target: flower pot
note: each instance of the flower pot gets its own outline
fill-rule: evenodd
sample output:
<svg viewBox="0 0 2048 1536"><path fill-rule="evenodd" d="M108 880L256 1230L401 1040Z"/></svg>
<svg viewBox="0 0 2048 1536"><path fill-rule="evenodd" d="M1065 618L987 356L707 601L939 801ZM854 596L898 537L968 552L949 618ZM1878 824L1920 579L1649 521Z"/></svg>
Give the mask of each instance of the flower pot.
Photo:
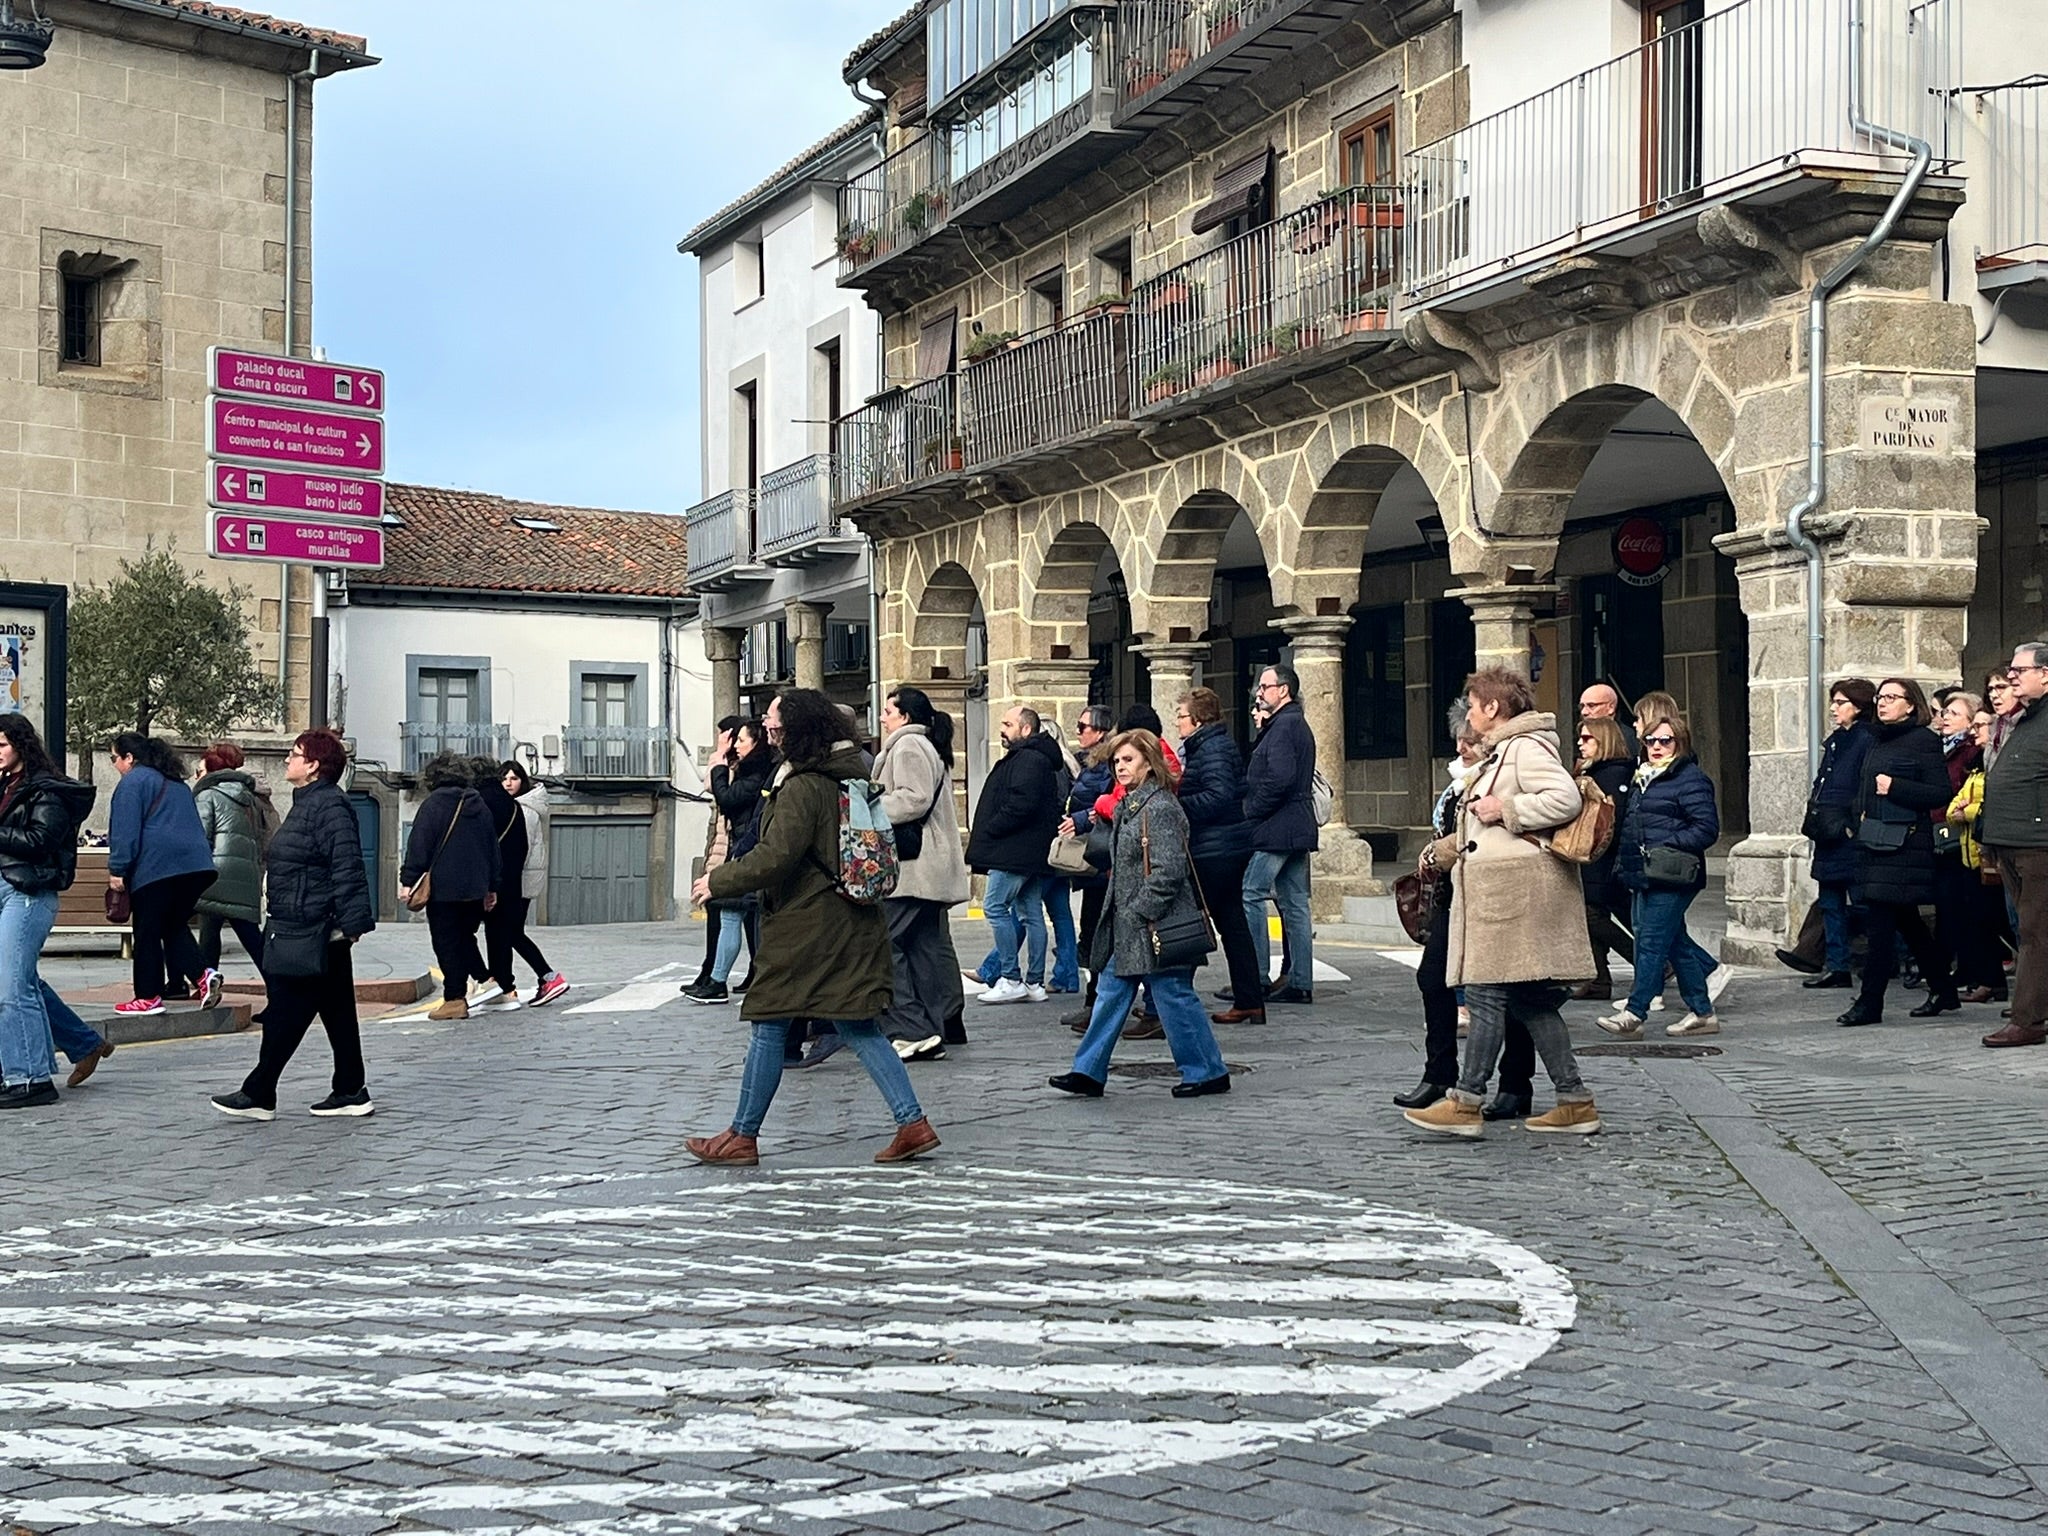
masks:
<svg viewBox="0 0 2048 1536"><path fill-rule="evenodd" d="M1166 55L1166 67L1169 74L1177 72L1187 66L1191 58L1190 50L1184 46L1168 48Z"/></svg>
<svg viewBox="0 0 2048 1536"><path fill-rule="evenodd" d="M1131 94L1135 99L1149 94L1165 83L1165 75L1157 71L1149 71L1135 77L1132 82Z"/></svg>
<svg viewBox="0 0 2048 1536"><path fill-rule="evenodd" d="M954 472L962 471L964 464L964 448L959 446L955 446L949 449L945 457L945 465L948 470Z"/></svg>
<svg viewBox="0 0 2048 1536"><path fill-rule="evenodd" d="M1208 35L1208 45L1212 50L1237 34L1240 29L1240 22L1234 15L1211 25Z"/></svg>
<svg viewBox="0 0 2048 1536"><path fill-rule="evenodd" d="M1175 281L1162 286L1154 296L1152 307L1155 311L1174 309L1187 305L1192 294L1186 283Z"/></svg>
<svg viewBox="0 0 2048 1536"><path fill-rule="evenodd" d="M1387 311L1383 308L1359 311L1346 316L1344 320L1344 332L1349 334L1386 329Z"/></svg>
<svg viewBox="0 0 2048 1536"><path fill-rule="evenodd" d="M1147 404L1153 404L1163 402L1178 393L1181 387L1178 383L1169 381L1148 386L1146 393Z"/></svg>
<svg viewBox="0 0 2048 1536"><path fill-rule="evenodd" d="M1370 202L1361 202L1353 207L1353 224L1359 228L1391 229L1403 227L1405 222L1404 206Z"/></svg>
<svg viewBox="0 0 2048 1536"><path fill-rule="evenodd" d="M1200 366L1193 376L1193 383L1198 386L1216 382L1237 372L1239 365L1233 360L1225 358L1211 361Z"/></svg>
<svg viewBox="0 0 2048 1536"><path fill-rule="evenodd" d="M1333 237L1335 225L1329 220L1321 217L1306 220L1298 225L1293 234L1293 248L1299 254L1308 254L1321 249L1328 245Z"/></svg>

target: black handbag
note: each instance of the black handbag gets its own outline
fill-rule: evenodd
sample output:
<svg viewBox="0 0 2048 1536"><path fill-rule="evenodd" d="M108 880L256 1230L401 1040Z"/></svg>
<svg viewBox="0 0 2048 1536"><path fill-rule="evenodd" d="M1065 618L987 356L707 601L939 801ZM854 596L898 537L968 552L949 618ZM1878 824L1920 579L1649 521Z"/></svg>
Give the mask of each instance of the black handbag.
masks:
<svg viewBox="0 0 2048 1536"><path fill-rule="evenodd" d="M1912 823L1908 821L1885 820L1871 814L1863 819L1858 829L1856 840L1861 847L1874 852L1894 852L1903 848L1908 839Z"/></svg>
<svg viewBox="0 0 2048 1536"><path fill-rule="evenodd" d="M1937 855L1960 856L1963 850L1963 829L1954 824L1944 822L1933 824L1932 831L1934 851Z"/></svg>
<svg viewBox="0 0 2048 1536"><path fill-rule="evenodd" d="M1176 913L1145 925L1152 954L1152 968L1157 971L1188 970L1199 968L1216 948L1216 941L1197 882L1191 881L1197 896L1197 905L1193 910ZM1149 814L1141 811L1141 849L1145 876L1150 879L1149 836Z"/></svg>
<svg viewBox="0 0 2048 1536"><path fill-rule="evenodd" d="M1643 875L1649 885L1662 888L1688 888L1698 883L1703 868L1700 855L1670 847L1643 847L1642 852Z"/></svg>
<svg viewBox="0 0 2048 1536"><path fill-rule="evenodd" d="M1826 805L1809 802L1801 827L1801 834L1817 844L1842 842L1853 836L1852 811L1848 806Z"/></svg>
<svg viewBox="0 0 2048 1536"><path fill-rule="evenodd" d="M328 967L329 928L326 924L310 925L281 923L273 919L264 930L264 957L261 969L265 976L287 979L309 979L324 976Z"/></svg>
<svg viewBox="0 0 2048 1536"><path fill-rule="evenodd" d="M929 805L925 813L912 821L894 825L894 842L899 864L912 862L920 857L923 849L925 825L933 808ZM950 793L950 784L942 792Z"/></svg>
<svg viewBox="0 0 2048 1536"><path fill-rule="evenodd" d="M1107 872L1113 863L1114 825L1113 818L1097 815L1092 818L1086 841L1084 855L1087 863L1096 871Z"/></svg>

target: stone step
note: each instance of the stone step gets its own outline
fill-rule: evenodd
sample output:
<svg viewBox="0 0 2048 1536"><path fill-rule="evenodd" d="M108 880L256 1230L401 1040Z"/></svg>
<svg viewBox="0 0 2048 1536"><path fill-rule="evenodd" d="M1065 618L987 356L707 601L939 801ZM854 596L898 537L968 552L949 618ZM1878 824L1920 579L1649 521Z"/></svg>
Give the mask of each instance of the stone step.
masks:
<svg viewBox="0 0 2048 1536"><path fill-rule="evenodd" d="M358 1003L384 1005L402 1005L425 998L438 990L430 973L421 973L416 976L378 979L357 979L353 987ZM261 978L245 979L237 978L225 982L224 991L228 996L260 999L266 992Z"/></svg>
<svg viewBox="0 0 2048 1536"><path fill-rule="evenodd" d="M81 1016L115 1046L236 1033L251 1029L252 1004L237 1001L212 1008L174 1007L161 1014L132 1017L81 1008Z"/></svg>
<svg viewBox="0 0 2048 1536"><path fill-rule="evenodd" d="M1345 896L1341 922L1318 924L1318 933L1327 933L1335 941L1390 946L1409 946L1412 942L1401 927L1395 898L1390 895Z"/></svg>

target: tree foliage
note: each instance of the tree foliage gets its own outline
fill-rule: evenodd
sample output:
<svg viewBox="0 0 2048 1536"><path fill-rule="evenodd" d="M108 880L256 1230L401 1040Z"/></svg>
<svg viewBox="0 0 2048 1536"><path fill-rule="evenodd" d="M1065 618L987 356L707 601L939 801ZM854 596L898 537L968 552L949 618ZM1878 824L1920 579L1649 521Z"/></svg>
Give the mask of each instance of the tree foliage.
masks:
<svg viewBox="0 0 2048 1536"><path fill-rule="evenodd" d="M102 586L88 586L73 592L69 616L68 737L84 771L92 754L117 731L170 732L190 738L218 736L238 722L269 724L280 718L281 698L277 684L262 674L251 651L245 609L250 589L233 584L224 591L201 582L176 558L174 542L161 549L149 545L139 559L122 561L119 576Z"/></svg>

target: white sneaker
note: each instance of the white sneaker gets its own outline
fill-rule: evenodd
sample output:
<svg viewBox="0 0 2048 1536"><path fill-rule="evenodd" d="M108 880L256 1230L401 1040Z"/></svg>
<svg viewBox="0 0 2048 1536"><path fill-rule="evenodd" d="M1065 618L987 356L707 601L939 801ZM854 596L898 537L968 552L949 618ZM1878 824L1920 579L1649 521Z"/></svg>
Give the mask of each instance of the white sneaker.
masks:
<svg viewBox="0 0 2048 1536"><path fill-rule="evenodd" d="M1661 995L1652 999L1649 1005L1649 1012L1665 1011L1665 1004Z"/></svg>
<svg viewBox="0 0 2048 1536"><path fill-rule="evenodd" d="M1645 1021L1634 1015L1624 1006L1615 1013L1597 1020L1598 1027L1608 1033L1624 1039L1636 1039L1642 1036Z"/></svg>
<svg viewBox="0 0 2048 1536"><path fill-rule="evenodd" d="M1030 992L1020 980L1002 979L978 996L977 1001L986 1004L1006 1004L1026 1001Z"/></svg>
<svg viewBox="0 0 2048 1536"><path fill-rule="evenodd" d="M493 1000L473 1005L472 1012L502 1012L517 1011L526 1005L516 994L502 994Z"/></svg>
<svg viewBox="0 0 2048 1536"><path fill-rule="evenodd" d="M1713 1035L1721 1032L1717 1017L1712 1014L1703 1016L1688 1012L1682 1019L1666 1027L1666 1034L1675 1037Z"/></svg>
<svg viewBox="0 0 2048 1536"><path fill-rule="evenodd" d="M469 992L466 999L471 1008L495 1001L505 995L503 987L494 981L484 981L476 984Z"/></svg>
<svg viewBox="0 0 2048 1536"><path fill-rule="evenodd" d="M1716 967L1707 978L1707 989L1710 1000L1718 1001L1719 997L1733 978L1733 967L1724 963Z"/></svg>
<svg viewBox="0 0 2048 1536"><path fill-rule="evenodd" d="M1043 985L1032 983L1026 985L1025 990L1027 1000L1033 1003L1042 1003L1048 1000L1049 994L1047 990Z"/></svg>

